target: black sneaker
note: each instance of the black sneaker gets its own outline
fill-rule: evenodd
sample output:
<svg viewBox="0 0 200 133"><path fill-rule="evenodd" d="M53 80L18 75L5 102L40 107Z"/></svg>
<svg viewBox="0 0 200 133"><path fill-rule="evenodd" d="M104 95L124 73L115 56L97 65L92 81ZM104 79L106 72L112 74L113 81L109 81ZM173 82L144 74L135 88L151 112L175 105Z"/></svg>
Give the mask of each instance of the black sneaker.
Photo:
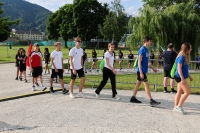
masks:
<svg viewBox="0 0 200 133"><path fill-rule="evenodd" d="M18 80L18 78L17 76L15 80Z"/></svg>
<svg viewBox="0 0 200 133"><path fill-rule="evenodd" d="M51 88L49 89L51 93L54 93L53 87L49 87Z"/></svg>
<svg viewBox="0 0 200 133"><path fill-rule="evenodd" d="M69 92L69 89L68 91L65 87L63 91L62 89L62 93L65 94Z"/></svg>
<svg viewBox="0 0 200 133"><path fill-rule="evenodd" d="M24 82L26 83L27 82L26 78Z"/></svg>
<svg viewBox="0 0 200 133"><path fill-rule="evenodd" d="M176 94L178 92L176 90L172 89L171 92L172 94Z"/></svg>
<svg viewBox="0 0 200 133"><path fill-rule="evenodd" d="M135 103L142 103L142 102L138 100L134 97L133 96L130 100L130 102Z"/></svg>
<svg viewBox="0 0 200 133"><path fill-rule="evenodd" d="M166 90L168 89L163 89L165 90L162 92L166 93L170 93Z"/></svg>
<svg viewBox="0 0 200 133"><path fill-rule="evenodd" d="M22 81L22 78L20 76L20 81Z"/></svg>
<svg viewBox="0 0 200 133"><path fill-rule="evenodd" d="M38 88L39 86L39 85L36 81L35 84Z"/></svg>
<svg viewBox="0 0 200 133"><path fill-rule="evenodd" d="M150 102L150 105L153 107L158 105L162 103L160 102L156 102L156 101L152 99Z"/></svg>

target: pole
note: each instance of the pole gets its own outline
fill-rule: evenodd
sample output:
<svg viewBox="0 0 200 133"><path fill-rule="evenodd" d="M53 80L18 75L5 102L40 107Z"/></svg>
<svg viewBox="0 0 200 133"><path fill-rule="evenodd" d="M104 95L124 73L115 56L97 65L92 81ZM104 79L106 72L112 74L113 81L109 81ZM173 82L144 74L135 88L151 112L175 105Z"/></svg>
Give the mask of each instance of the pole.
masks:
<svg viewBox="0 0 200 133"><path fill-rule="evenodd" d="M7 43L7 58L8 56L8 47L9 43Z"/></svg>

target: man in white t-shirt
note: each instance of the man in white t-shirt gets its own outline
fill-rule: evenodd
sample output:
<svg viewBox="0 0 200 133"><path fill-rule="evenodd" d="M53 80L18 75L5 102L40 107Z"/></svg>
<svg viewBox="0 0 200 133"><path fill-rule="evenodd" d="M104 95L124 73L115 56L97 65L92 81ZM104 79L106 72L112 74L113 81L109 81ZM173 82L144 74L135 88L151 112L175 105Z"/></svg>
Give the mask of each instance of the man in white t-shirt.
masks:
<svg viewBox="0 0 200 133"><path fill-rule="evenodd" d="M56 49L51 53L51 55L52 61L51 59L52 67L52 72L50 82L50 92L52 93L54 92L52 84L53 84L53 81L55 77L59 76L60 82L62 89L62 93L65 94L69 92L69 91L64 88L63 74L64 70L63 59L63 55L61 51L60 52L61 44L60 42L56 42L54 45Z"/></svg>
<svg viewBox="0 0 200 133"><path fill-rule="evenodd" d="M74 94L73 93L73 88L77 73L80 79L81 77L81 81L79 87L79 91L77 95L77 97L80 97L85 98L85 97L82 92L82 91L84 84L85 80L85 76L83 68L83 62L82 58L83 54L83 49L81 47L82 39L78 37L74 39L75 43L75 47L72 48L69 53L70 59L70 64L71 74L70 91L70 98L75 98Z"/></svg>

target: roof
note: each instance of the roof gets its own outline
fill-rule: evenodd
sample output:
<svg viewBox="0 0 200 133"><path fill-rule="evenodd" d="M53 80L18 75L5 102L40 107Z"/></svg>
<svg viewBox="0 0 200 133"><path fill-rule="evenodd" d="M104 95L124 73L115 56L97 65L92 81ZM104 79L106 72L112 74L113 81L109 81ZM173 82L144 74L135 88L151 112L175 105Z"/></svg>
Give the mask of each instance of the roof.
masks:
<svg viewBox="0 0 200 133"><path fill-rule="evenodd" d="M38 31L28 30L18 30L14 33L17 34L25 34L38 35L42 35L42 33Z"/></svg>

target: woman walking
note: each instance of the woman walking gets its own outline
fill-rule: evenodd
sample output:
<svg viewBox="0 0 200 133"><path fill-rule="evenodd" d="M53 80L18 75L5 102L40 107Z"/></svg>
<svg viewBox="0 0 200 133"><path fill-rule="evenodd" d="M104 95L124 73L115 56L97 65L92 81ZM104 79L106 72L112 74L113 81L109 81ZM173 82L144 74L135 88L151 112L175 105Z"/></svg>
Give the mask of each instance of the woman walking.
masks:
<svg viewBox="0 0 200 133"><path fill-rule="evenodd" d="M123 56L123 54L121 50L118 50L119 54L118 57L119 55L119 61L120 71L122 68Z"/></svg>
<svg viewBox="0 0 200 133"><path fill-rule="evenodd" d="M47 70L49 75L49 73L50 73L48 64L50 63L50 54L48 48L46 48L44 49L44 53L45 67L45 75Z"/></svg>
<svg viewBox="0 0 200 133"><path fill-rule="evenodd" d="M94 68L98 69L96 64L97 60L97 54L95 50L93 48L92 53L92 59L93 61L92 66L90 70L90 73L94 67L96 67ZM97 70L97 71L98 71L99 70Z"/></svg>
<svg viewBox="0 0 200 133"><path fill-rule="evenodd" d="M26 63L27 57L24 49L22 49L21 52L20 56L18 56L18 59L20 62L19 68L20 72L20 77L19 78L21 82L22 80L22 73L24 76L24 82L26 83L27 82L26 77Z"/></svg>
<svg viewBox="0 0 200 133"><path fill-rule="evenodd" d="M190 57L190 53L192 49L192 47L190 43L183 43L181 47L181 50L178 55L176 61L176 69L175 76L175 80L177 83L177 93L175 97L175 102L173 111L179 112L180 113L185 114L185 112L182 108L182 106L185 101L190 94L190 88L188 83L186 79L189 77L191 82L193 79L189 74L189 69ZM181 93L185 92L184 93L184 94Z"/></svg>
<svg viewBox="0 0 200 133"><path fill-rule="evenodd" d="M113 55L114 47L115 45L113 43L109 43L108 46L108 51L105 53L104 58L105 62L103 70L103 79L100 84L97 88L95 92L96 97L99 98L100 96L99 97L100 92L106 84L109 77L110 77L111 84L112 88L112 97L115 99L119 100L121 98L117 95L116 86L116 80L115 78L116 72L113 66L114 60L114 53Z"/></svg>
<svg viewBox="0 0 200 133"><path fill-rule="evenodd" d="M15 57L15 67L17 68L16 75L16 79L14 80L18 80L19 72L19 63L18 56L20 56L21 48L19 48Z"/></svg>

